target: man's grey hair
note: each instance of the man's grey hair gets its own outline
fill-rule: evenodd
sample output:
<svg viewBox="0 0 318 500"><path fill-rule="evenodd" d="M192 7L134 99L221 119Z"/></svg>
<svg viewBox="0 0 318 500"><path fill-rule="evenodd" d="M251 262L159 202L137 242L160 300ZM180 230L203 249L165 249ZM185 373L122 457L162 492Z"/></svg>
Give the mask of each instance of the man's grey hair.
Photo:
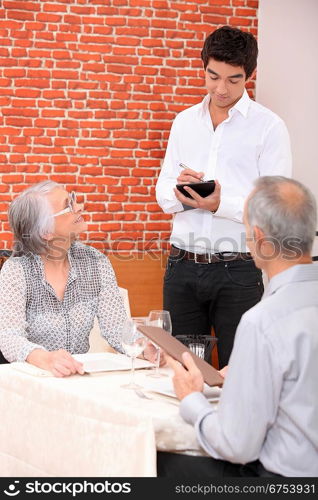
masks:
<svg viewBox="0 0 318 500"><path fill-rule="evenodd" d="M47 248L47 242L43 237L54 230L54 220L52 216L52 209L46 195L61 185L57 183L49 180L34 185L24 191L13 200L9 208L9 222L14 235L13 256L19 256L31 253L34 254L42 254Z"/></svg>
<svg viewBox="0 0 318 500"><path fill-rule="evenodd" d="M317 219L317 209L315 197L308 188L301 183L295 180L281 176L264 176L257 179L255 183L255 189L247 200L247 214L248 222L251 227L257 226L263 231L266 238L271 241L277 251L281 254L289 255L296 252L298 256L311 253L316 231Z"/></svg>

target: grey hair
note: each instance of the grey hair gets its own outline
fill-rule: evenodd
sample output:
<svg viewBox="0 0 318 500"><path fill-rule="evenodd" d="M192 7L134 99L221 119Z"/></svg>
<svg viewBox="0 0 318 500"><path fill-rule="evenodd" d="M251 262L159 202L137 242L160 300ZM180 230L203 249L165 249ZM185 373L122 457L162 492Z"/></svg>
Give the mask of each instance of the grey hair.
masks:
<svg viewBox="0 0 318 500"><path fill-rule="evenodd" d="M317 218L317 207L315 198L311 191L301 183L293 179L280 176L264 176L257 179L255 183L255 189L247 200L247 218L250 226L258 226L264 233L266 239L271 240L276 250L281 254L288 255L292 253L299 255L311 253L316 230Z"/></svg>
<svg viewBox="0 0 318 500"><path fill-rule="evenodd" d="M52 209L46 195L61 185L57 183L47 180L34 185L24 191L14 199L10 205L8 215L11 228L14 234L14 239L13 256L19 256L31 253L34 254L41 254L47 247L47 241L42 237L54 230L54 220L52 216Z"/></svg>

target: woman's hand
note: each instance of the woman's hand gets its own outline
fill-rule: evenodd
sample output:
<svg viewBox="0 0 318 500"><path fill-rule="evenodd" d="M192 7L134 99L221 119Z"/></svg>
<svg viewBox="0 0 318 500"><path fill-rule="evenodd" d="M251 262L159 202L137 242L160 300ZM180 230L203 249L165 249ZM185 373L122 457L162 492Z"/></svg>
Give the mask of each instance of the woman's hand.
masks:
<svg viewBox="0 0 318 500"><path fill-rule="evenodd" d="M77 361L72 357L70 353L63 349L58 350L49 352L41 349L35 349L27 356L26 361L38 367L43 369L48 370L56 377L63 377L78 373L79 374L84 374L83 364Z"/></svg>

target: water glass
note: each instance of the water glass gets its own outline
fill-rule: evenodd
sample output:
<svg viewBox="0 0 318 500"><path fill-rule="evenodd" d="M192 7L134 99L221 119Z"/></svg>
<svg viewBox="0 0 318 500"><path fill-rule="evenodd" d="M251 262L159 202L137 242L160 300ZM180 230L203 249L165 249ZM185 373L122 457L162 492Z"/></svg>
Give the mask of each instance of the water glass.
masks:
<svg viewBox="0 0 318 500"><path fill-rule="evenodd" d="M172 326L171 319L169 311L165 310L152 310L149 314L146 323L147 325L160 327L170 334L172 333ZM159 372L160 358L160 348L153 341L153 344L157 350L156 362L154 371L151 372L148 376L157 378L162 377L166 375Z"/></svg>
<svg viewBox="0 0 318 500"><path fill-rule="evenodd" d="M144 336L138 329L138 322L134 321L132 318L128 318L125 322L123 326L121 340L121 344L126 355L130 356L131 358L130 382L127 384L121 386L129 389L139 389L141 386L135 383L134 377L135 373L135 361L136 357L140 355L144 350L147 344L147 340Z"/></svg>

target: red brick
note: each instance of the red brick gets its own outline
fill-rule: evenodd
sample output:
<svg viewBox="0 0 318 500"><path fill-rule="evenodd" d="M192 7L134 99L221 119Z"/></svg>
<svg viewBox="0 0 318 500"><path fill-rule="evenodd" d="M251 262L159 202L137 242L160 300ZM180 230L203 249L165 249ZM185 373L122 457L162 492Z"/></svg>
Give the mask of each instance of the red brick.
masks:
<svg viewBox="0 0 318 500"><path fill-rule="evenodd" d="M34 14L31 12L22 11L18 10L18 11L11 10L7 10L7 17L8 19L25 20L34 20Z"/></svg>
<svg viewBox="0 0 318 500"><path fill-rule="evenodd" d="M240 26L240 27L244 26L248 26L252 24L252 23L251 19L242 17L232 17L230 18L229 19L229 24L230 24L234 26Z"/></svg>
<svg viewBox="0 0 318 500"><path fill-rule="evenodd" d="M63 155L55 155L57 156L52 156L50 161L54 164L66 164L68 163L68 159L67 156Z"/></svg>
<svg viewBox="0 0 318 500"><path fill-rule="evenodd" d="M1 235L1 239L5 241L12 241L13 239L13 237L12 233L7 232L3 232L2 230Z"/></svg>
<svg viewBox="0 0 318 500"><path fill-rule="evenodd" d="M74 175L66 175L68 174L62 175L53 175L51 176L51 180L52 180L59 183L66 184L72 184L76 183L76 176Z"/></svg>
<svg viewBox="0 0 318 500"><path fill-rule="evenodd" d="M139 168L135 168L134 170L133 168L132 174L137 177L153 177L155 173L152 169Z"/></svg>
<svg viewBox="0 0 318 500"><path fill-rule="evenodd" d="M236 8L235 11L235 15L237 16L241 16L254 17L258 14L257 13L256 9L240 8Z"/></svg>
<svg viewBox="0 0 318 500"><path fill-rule="evenodd" d="M79 73L74 71L70 71L64 70L66 71L52 71L52 78L63 79L65 80L78 79L79 75Z"/></svg>
<svg viewBox="0 0 318 500"><path fill-rule="evenodd" d="M198 9L198 5L197 5L194 0L192 4L191 4L187 2L183 3L179 2L172 2L170 6L171 9L178 11L187 11L196 12Z"/></svg>
<svg viewBox="0 0 318 500"><path fill-rule="evenodd" d="M48 79L17 79L15 83L16 86L23 87L28 87L49 88L50 86L50 80Z"/></svg>
<svg viewBox="0 0 318 500"><path fill-rule="evenodd" d="M23 134L26 136L42 136L44 132L44 129L34 128L24 128L23 130Z"/></svg>
<svg viewBox="0 0 318 500"><path fill-rule="evenodd" d="M5 183L11 184L16 183L22 183L24 180L24 176L22 175L16 175L13 174L9 175L3 175L2 178L2 182Z"/></svg>
<svg viewBox="0 0 318 500"><path fill-rule="evenodd" d="M112 222L114 223L101 224L100 228L101 228L102 231L117 231L121 229L121 225L118 223Z"/></svg>
<svg viewBox="0 0 318 500"><path fill-rule="evenodd" d="M42 127L49 128L53 127L54 128L59 126L61 121L57 120L42 119L41 118L34 121L36 122L34 123L36 127Z"/></svg>
<svg viewBox="0 0 318 500"><path fill-rule="evenodd" d="M120 203L112 203L108 202L107 205L107 210L111 212L116 212L121 210L122 208L122 204Z"/></svg>
<svg viewBox="0 0 318 500"><path fill-rule="evenodd" d="M114 220L122 220L129 221L136 220L137 218L136 214L130 213L120 213L118 214L114 214Z"/></svg>
<svg viewBox="0 0 318 500"><path fill-rule="evenodd" d="M7 78L0 78L0 87L6 87L11 86L11 80ZM2 91L3 93L3 90Z"/></svg>

